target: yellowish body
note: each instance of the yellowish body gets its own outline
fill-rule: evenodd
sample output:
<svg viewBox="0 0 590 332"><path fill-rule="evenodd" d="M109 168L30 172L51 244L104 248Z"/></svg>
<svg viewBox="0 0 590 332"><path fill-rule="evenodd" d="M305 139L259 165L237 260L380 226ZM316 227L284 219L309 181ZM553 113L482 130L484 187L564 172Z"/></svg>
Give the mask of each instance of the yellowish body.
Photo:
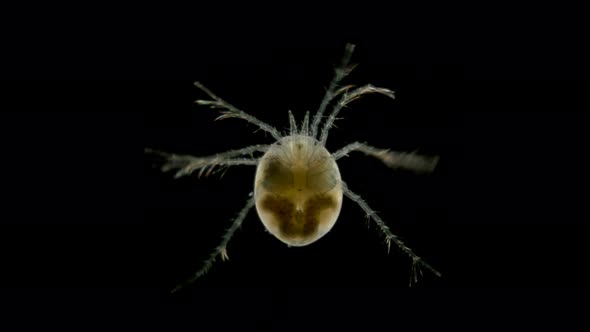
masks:
<svg viewBox="0 0 590 332"><path fill-rule="evenodd" d="M260 160L255 177L255 204L259 217L267 230L281 241L291 246L305 246L318 240L332 228L336 221L341 209L343 193L340 172L334 159L324 147L312 137L304 135L291 135L283 138L271 147Z"/></svg>

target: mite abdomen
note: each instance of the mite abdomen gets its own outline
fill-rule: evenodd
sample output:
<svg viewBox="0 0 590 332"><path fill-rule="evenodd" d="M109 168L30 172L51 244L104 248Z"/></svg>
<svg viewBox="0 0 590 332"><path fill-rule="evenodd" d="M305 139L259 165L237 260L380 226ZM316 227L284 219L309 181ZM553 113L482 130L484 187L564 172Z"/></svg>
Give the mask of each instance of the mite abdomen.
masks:
<svg viewBox="0 0 590 332"><path fill-rule="evenodd" d="M255 193L256 207L259 217L268 231L284 243L294 246L304 246L316 241L328 232L336 222L341 208L342 200L342 191L340 174L337 165L327 150L311 137L295 135L286 137L271 147L261 159L257 171L255 181Z"/></svg>

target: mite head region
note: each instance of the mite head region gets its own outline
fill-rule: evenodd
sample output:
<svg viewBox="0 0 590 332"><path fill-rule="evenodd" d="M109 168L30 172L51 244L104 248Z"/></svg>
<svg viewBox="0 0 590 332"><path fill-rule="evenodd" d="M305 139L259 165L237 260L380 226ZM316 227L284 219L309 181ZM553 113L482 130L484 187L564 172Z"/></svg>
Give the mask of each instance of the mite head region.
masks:
<svg viewBox="0 0 590 332"><path fill-rule="evenodd" d="M283 242L291 246L304 246L315 242L327 233L335 224L341 209L343 193L340 172L334 159L322 144L313 138L305 135L291 135L283 138L271 146L261 159L257 169L255 180L255 205L260 219L268 231Z"/></svg>

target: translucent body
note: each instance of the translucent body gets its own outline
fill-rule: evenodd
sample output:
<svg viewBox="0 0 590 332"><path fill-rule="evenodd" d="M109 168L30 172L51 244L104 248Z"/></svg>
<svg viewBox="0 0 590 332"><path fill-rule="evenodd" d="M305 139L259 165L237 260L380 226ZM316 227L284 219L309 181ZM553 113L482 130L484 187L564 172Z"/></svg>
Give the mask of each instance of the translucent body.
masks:
<svg viewBox="0 0 590 332"><path fill-rule="evenodd" d="M314 138L304 135L291 135L283 138L278 142L272 145L260 160L255 177L255 205L260 219L268 231L283 242L291 246L303 246L313 243L327 233L334 225L339 215L342 203L343 191L340 173L335 160L325 148Z"/></svg>

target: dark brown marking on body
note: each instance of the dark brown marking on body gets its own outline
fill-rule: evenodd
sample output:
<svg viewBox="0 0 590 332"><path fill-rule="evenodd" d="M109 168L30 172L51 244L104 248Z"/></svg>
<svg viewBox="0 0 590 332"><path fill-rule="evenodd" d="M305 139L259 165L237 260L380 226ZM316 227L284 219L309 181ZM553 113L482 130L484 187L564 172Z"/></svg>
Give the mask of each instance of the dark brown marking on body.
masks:
<svg viewBox="0 0 590 332"><path fill-rule="evenodd" d="M281 232L290 235L294 235L295 231L293 225L294 224L292 220L294 216L295 212L295 208L293 204L288 200L284 198L277 195L268 195L263 198L260 205L262 209L273 214L275 221Z"/></svg>
<svg viewBox="0 0 590 332"><path fill-rule="evenodd" d="M336 202L332 197L325 195L318 195L310 199L306 202L303 210L297 210L292 202L286 199L277 195L267 195L261 202L261 208L273 214L278 227L283 236L290 237L307 237L315 234L320 222L318 218L321 212L327 209L333 209L337 206Z"/></svg>
<svg viewBox="0 0 590 332"><path fill-rule="evenodd" d="M269 160L263 173L264 175L262 182L262 185L268 190L272 192L277 192L288 189L289 187L293 185L293 175L291 171L279 160Z"/></svg>
<svg viewBox="0 0 590 332"><path fill-rule="evenodd" d="M304 224L313 224L317 226L320 223L317 219L322 211L329 209L333 209L337 206L336 202L333 197L326 195L317 195L305 202L306 223Z"/></svg>

